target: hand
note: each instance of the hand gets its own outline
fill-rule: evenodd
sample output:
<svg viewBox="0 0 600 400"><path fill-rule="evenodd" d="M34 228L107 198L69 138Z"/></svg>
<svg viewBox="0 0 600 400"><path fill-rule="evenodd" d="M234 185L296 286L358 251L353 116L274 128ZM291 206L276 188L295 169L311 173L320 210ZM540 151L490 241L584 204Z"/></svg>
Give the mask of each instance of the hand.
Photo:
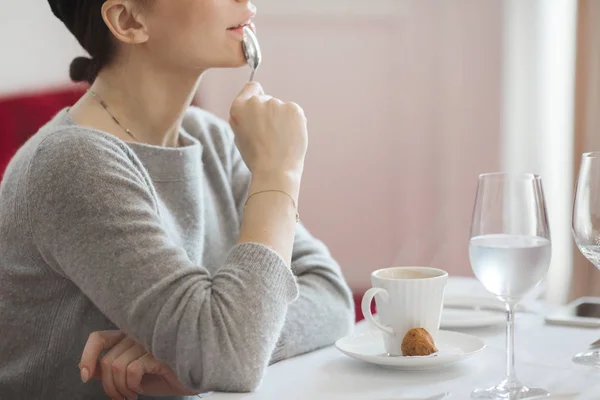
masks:
<svg viewBox="0 0 600 400"><path fill-rule="evenodd" d="M143 394L151 396L190 396L196 394L183 386L170 368L155 358L133 339L118 331L100 331L91 333L82 354L80 366L82 381L87 382L91 376L101 380L106 394L113 399L121 400L125 398L136 399L138 394ZM101 352L107 350L109 351L100 359Z"/></svg>
<svg viewBox="0 0 600 400"><path fill-rule="evenodd" d="M257 82L251 82L246 85L232 103L230 114L230 124L236 136L236 143L246 164L253 174L292 174L301 175L303 170L305 156L307 148L307 121L301 108L296 103L285 103L264 93L262 87Z"/></svg>

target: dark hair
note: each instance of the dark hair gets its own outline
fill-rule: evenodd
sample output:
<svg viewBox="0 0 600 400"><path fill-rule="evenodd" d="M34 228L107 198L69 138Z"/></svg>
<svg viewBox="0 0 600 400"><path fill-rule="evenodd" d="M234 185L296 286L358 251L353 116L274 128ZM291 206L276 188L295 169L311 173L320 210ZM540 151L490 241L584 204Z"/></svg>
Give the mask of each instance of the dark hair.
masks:
<svg viewBox="0 0 600 400"><path fill-rule="evenodd" d="M115 44L113 40L112 35L105 23L102 16L101 9L105 0L78 0L78 5L69 21L64 21L67 26L81 45L89 54L92 58L84 57L78 57L73 60L70 66L70 76L73 81L93 83L101 69L111 61L115 52Z"/></svg>
<svg viewBox="0 0 600 400"><path fill-rule="evenodd" d="M70 66L70 76L73 81L93 83L101 69L111 62L115 54L116 47L114 39L102 16L102 4L107 0L79 0L70 4L70 6L63 6L70 11L61 17L67 27L73 34L83 48L88 52L91 57L78 57L73 60ZM136 0L136 4L144 8L150 8L155 0ZM69 2L72 0L65 0Z"/></svg>

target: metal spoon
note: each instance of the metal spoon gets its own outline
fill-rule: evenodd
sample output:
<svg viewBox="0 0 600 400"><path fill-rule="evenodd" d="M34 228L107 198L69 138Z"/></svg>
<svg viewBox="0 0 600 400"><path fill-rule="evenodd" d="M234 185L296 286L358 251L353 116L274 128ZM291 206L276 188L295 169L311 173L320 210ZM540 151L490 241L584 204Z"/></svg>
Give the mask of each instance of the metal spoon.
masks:
<svg viewBox="0 0 600 400"><path fill-rule="evenodd" d="M253 81L254 75L260 64L262 60L262 57L259 44L255 34L248 26L244 26L243 33L242 48L248 65L252 70L249 81Z"/></svg>

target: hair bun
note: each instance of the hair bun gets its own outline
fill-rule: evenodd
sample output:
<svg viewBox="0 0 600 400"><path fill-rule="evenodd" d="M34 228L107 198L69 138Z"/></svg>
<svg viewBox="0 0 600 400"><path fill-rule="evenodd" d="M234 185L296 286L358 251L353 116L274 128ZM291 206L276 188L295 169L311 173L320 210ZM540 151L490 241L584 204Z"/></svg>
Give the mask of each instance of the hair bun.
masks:
<svg viewBox="0 0 600 400"><path fill-rule="evenodd" d="M85 82L92 83L96 76L95 67L95 63L93 59L86 57L77 57L71 62L70 69L70 78L75 82Z"/></svg>

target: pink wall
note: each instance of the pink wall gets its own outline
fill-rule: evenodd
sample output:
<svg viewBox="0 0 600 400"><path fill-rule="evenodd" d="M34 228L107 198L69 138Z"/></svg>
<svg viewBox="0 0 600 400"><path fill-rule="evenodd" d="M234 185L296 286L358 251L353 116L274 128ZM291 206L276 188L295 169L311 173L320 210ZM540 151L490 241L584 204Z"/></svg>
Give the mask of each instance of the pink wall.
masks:
<svg viewBox="0 0 600 400"><path fill-rule="evenodd" d="M458 275L471 274L467 254L468 235L477 174L499 169L502 2L471 0L435 1L409 0L401 16L321 15L267 15L256 19L265 61L256 76L268 92L285 100L292 100L302 105L309 119L310 143L300 203L301 218L311 231L326 242L341 264L351 285L358 289L368 287L370 271L392 265L436 265ZM248 76L248 69L210 72L202 82L201 95L205 107L226 118L230 102Z"/></svg>

